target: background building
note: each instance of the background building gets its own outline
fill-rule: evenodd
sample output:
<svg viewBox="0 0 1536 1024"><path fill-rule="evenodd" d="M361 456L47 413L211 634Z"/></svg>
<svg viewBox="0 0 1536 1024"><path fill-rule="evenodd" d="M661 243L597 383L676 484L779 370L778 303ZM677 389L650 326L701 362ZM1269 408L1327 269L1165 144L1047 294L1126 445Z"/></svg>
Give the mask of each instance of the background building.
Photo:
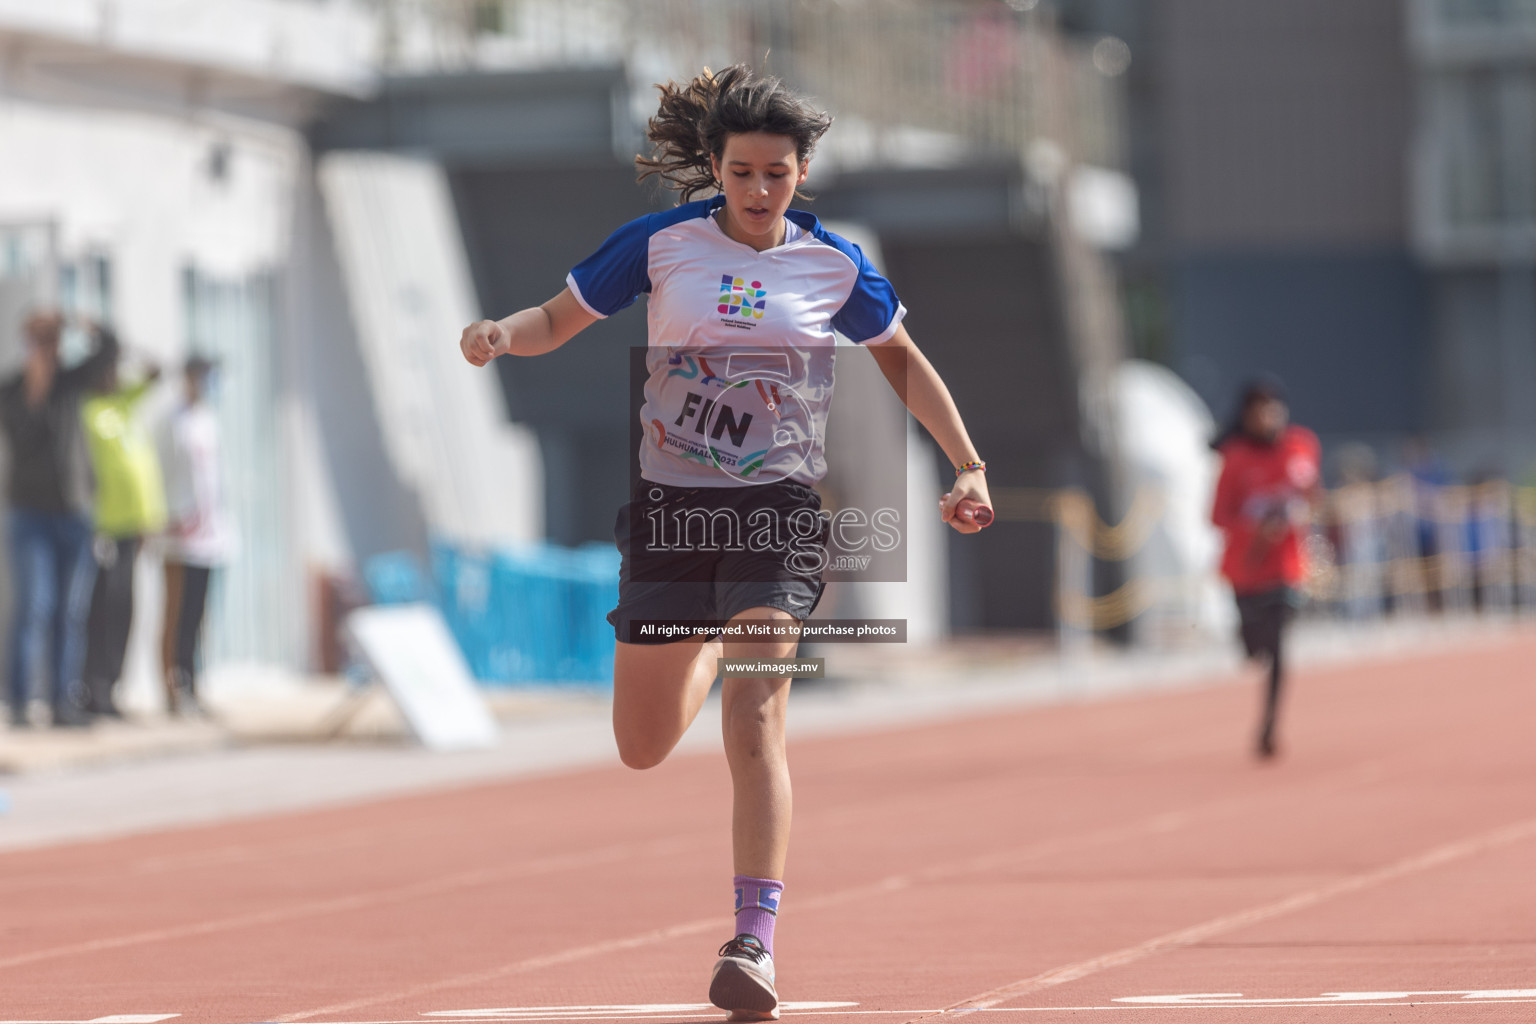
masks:
<svg viewBox="0 0 1536 1024"><path fill-rule="evenodd" d="M362 560L383 550L424 547L432 530L487 542L537 538L542 508L536 450L506 419L501 397L489 379L427 356L476 310L442 180L422 166L338 166L389 197L412 241L357 245L351 208L327 208L303 129L325 102L377 90L379 14L350 4L257 0L204 5L122 0L108 3L0 3L0 362L11 372L21 358L20 321L27 308L50 305L115 323L127 346L164 366L172 383L179 360L194 350L220 359L218 406L224 434L227 486L239 534L238 550L215 594L209 654L221 666L306 671L332 658L334 612ZM159 615L158 573L142 573L129 705L157 699L153 651ZM175 386L161 388L161 404L173 402Z"/></svg>
<svg viewBox="0 0 1536 1024"><path fill-rule="evenodd" d="M1533 24L1527 4L1441 0L1255 5L1206 0L889 0L873 3L718 0L235 0L191 6L164 0L1 4L0 359L15 359L20 312L42 302L115 320L130 343L169 363L191 349L222 356L221 397L242 546L215 614L214 655L225 665L335 666L334 620L358 594L368 558L401 549L424 557L434 537L468 545L606 542L632 459L627 350L644 339L638 311L598 325L567 351L478 374L442 355L465 322L542 301L614 225L672 200L632 181L655 82L735 61L756 62L818 99L839 121L812 164L813 211L875 252L910 308L909 328L950 381L987 458L1007 524L966 542L927 533L912 586L867 599L928 608L919 634L1059 625L1062 534L1044 495L1080 488L1107 526L1147 508L1140 490L1209 475L1196 441L1208 417L1179 379L1122 367L1127 354L1170 366L1221 419L1242 379L1268 369L1292 382L1295 415L1336 444L1363 439L1391 466L1407 437L1425 435L1456 470L1522 473L1536 455L1533 244ZM946 486L942 461L920 435L894 429L860 440L904 446L914 496ZM1167 469L1124 409L1178 409L1179 470ZM1166 571L1109 556L1084 568L1085 589L1111 596L1133 577ZM828 487L849 495L862 484L833 475ZM1180 513L1192 537L1200 499Z"/></svg>
<svg viewBox="0 0 1536 1024"><path fill-rule="evenodd" d="M1408 49L1414 74L1415 134L1411 156L1413 246L1430 279L1428 327L1431 355L1430 425L1452 433L1447 447L1464 466L1527 474L1536 468L1536 271L1536 7L1512 0L1459 3L1449 0L1416 0L1408 5Z"/></svg>
<svg viewBox="0 0 1536 1024"><path fill-rule="evenodd" d="M1001 489L1081 485L1109 497L1115 486L1111 376L1121 350L1114 286L1099 252L1135 237L1135 196L1120 168L1124 119L1113 68L1056 29L1053 9L1030 0L846 5L775 2L391 2L240 0L193 6L163 0L0 4L0 360L15 366L23 311L46 304L113 321L129 344L169 367L193 350L220 358L219 405L241 546L213 606L210 657L224 667L333 668L339 659L334 628L372 555L405 549L424 557L433 537L464 544L607 541L632 460L626 350L644 338L639 314L599 325L567 352L498 368L503 388L450 355L462 324L539 301L558 290L564 271L620 222L671 200L632 182L654 82L741 59L762 64L818 98L840 121L814 163L815 211L876 251L914 312L910 326L953 383ZM1047 627L1053 622L1050 528L1024 524L990 533L950 560L940 531L914 530L914 583L854 599L844 612L905 605L931 638L952 628ZM128 700L151 700L158 574L144 573ZM911 505L925 509L948 475L926 441L894 425L871 442L910 448Z"/></svg>
<svg viewBox="0 0 1536 1024"><path fill-rule="evenodd" d="M1265 369L1291 381L1295 414L1331 442L1366 441L1387 468L1400 463L1403 440L1420 434L1461 473L1527 473L1536 455L1530 397L1536 387L1536 322L1532 318L1532 203L1536 201L1536 121L1532 111L1534 18L1529 3L1449 0L1370 0L1359 3L1234 4L1208 0L1139 4L1118 0L1063 0L1063 22L1081 34L1105 33L1128 42L1132 58L1126 77L1132 171L1143 199L1142 233L1121 263L1132 351L1174 367L1222 417L1243 379Z"/></svg>
<svg viewBox="0 0 1536 1024"><path fill-rule="evenodd" d="M812 163L813 212L878 248L883 266L912 312L907 324L951 384L991 468L993 486L1007 490L1081 485L1114 500L1111 380L1122 351L1117 294L1101 250L1129 243L1136 231L1135 191L1122 171L1124 126L1116 64L1057 30L1054 9L1031 1L855 4L778 2L550 3L480 4L476 19L432 21L436 47L399 53L377 96L331 103L310 133L322 154L364 149L430 156L449 180L483 310L498 317L557 292L564 273L618 224L674 199L634 183L633 159L655 102L653 83L740 61L761 64L812 96L838 118ZM533 428L548 467L545 494L549 537L564 543L610 540L613 510L626 498L632 453L625 348L645 342L639 311L597 325L571 346L542 359L498 363L513 418ZM1053 624L1053 540L1048 523L1024 524L947 547L953 625L958 628L1044 628ZM924 439L924 492L947 485ZM405 26L421 9L399 3L388 10ZM834 464L828 487L846 489Z"/></svg>

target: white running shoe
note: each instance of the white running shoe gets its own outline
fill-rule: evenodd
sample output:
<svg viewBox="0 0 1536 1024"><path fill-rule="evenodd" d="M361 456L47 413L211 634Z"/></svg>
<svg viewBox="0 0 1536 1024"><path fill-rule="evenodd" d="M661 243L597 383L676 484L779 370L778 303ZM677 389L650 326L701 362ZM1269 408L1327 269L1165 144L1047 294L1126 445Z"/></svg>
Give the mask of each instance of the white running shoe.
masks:
<svg viewBox="0 0 1536 1024"><path fill-rule="evenodd" d="M712 976L709 994L711 1003L729 1012L729 1020L743 1022L770 1021L779 1019L773 958L754 935L740 934L722 946Z"/></svg>

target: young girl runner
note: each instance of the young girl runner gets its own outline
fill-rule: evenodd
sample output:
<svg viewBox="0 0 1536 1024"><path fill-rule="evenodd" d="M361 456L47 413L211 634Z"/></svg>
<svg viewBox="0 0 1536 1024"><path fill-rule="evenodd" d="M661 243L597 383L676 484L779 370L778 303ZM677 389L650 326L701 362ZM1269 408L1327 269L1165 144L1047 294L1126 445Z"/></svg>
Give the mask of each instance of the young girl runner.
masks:
<svg viewBox="0 0 1536 1024"><path fill-rule="evenodd" d="M1302 588L1309 571L1304 540L1320 491L1320 450L1318 438L1308 429L1290 423L1284 392L1278 381L1262 378L1245 387L1233 424L1213 445L1224 457L1211 517L1226 539L1221 571L1233 586L1240 622L1240 633L1247 655L1268 665L1262 720L1254 751L1262 759L1275 757L1277 720L1284 678L1284 648L1289 623L1302 602Z"/></svg>
<svg viewBox="0 0 1536 1024"><path fill-rule="evenodd" d="M737 66L661 88L660 109L647 128L655 155L637 158L642 179L654 174L681 193L682 206L630 221L569 273L564 290L541 306L466 327L461 352L476 367L502 355L534 356L554 350L591 324L649 294L647 372L638 487L619 515L615 533L622 555L619 605L608 617L616 631L613 720L620 758L630 768L651 768L664 760L696 716L715 679L718 659L792 658L794 636L752 637L746 623L791 627L811 614L822 594L826 527L814 485L826 472L821 443L831 394L834 331L864 345L909 409L932 435L956 467L956 485L941 501L941 518L963 534L978 531L969 502L990 506L982 464L946 388L901 324L905 311L891 287L855 245L825 230L813 215L789 208L829 120L772 79ZM730 677L722 688L723 733L734 793L733 834L736 935L721 948L711 979L710 1000L738 1021L778 1018L772 954L791 816L791 791L785 752L785 721L790 678ZM678 636L654 626L692 623Z"/></svg>

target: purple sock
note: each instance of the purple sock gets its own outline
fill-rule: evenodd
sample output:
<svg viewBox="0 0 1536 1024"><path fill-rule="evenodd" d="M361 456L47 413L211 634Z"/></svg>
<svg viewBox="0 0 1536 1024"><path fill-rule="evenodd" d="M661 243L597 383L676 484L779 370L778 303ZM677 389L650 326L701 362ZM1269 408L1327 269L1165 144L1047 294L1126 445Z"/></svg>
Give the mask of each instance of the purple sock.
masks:
<svg viewBox="0 0 1536 1024"><path fill-rule="evenodd" d="M737 934L749 934L755 936L771 955L773 951L773 936L775 921L783 886L781 881L736 875L733 879L735 890L736 923L735 928Z"/></svg>

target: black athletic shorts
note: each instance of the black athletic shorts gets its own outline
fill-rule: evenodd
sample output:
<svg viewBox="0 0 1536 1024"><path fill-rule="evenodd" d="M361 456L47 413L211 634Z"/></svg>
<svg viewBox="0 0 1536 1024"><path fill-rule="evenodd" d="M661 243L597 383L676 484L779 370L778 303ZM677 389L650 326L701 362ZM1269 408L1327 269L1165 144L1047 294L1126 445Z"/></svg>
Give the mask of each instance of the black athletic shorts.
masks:
<svg viewBox="0 0 1536 1024"><path fill-rule="evenodd" d="M1302 595L1295 589L1283 586L1272 589L1253 593L1235 595L1239 616L1239 632L1248 657L1256 657L1274 654L1279 648L1284 630L1302 604Z"/></svg>
<svg viewBox="0 0 1536 1024"><path fill-rule="evenodd" d="M756 607L776 608L804 621L822 597L829 526L820 512L820 495L811 487L790 480L756 486L683 488L653 483L641 478L631 500L619 510L613 531L621 556L619 604L607 617L620 642L643 644L665 643L690 638L688 633L641 632L645 623L698 623L698 632L710 634L738 613Z"/></svg>

